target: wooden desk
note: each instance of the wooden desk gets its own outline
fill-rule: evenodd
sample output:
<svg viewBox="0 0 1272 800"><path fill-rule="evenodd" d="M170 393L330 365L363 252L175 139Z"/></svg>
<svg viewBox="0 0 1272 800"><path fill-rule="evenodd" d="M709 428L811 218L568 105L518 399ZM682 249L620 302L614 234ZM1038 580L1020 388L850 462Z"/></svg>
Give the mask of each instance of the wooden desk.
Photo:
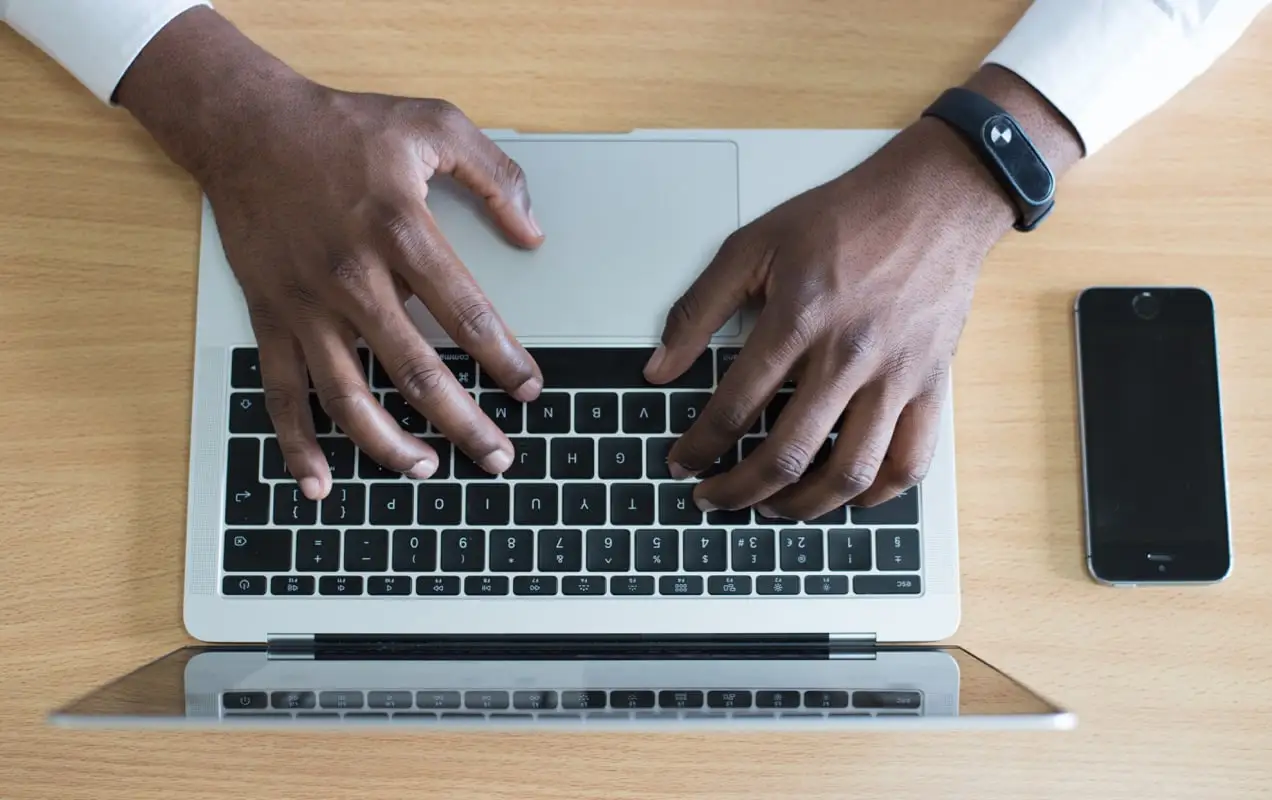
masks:
<svg viewBox="0 0 1272 800"><path fill-rule="evenodd" d="M1056 215L1036 235L1008 237L987 264L958 362L957 402L964 606L959 641L1081 713L1077 732L1045 735L801 736L372 736L72 733L44 725L46 710L186 640L179 615L197 232L197 192L123 112L106 109L16 35L0 32L0 676L0 797L8 798L471 797L915 797L1253 797L1271 784L1272 540L1263 530L1272 515L1272 223L1272 17L1265 16L1222 62L1164 110L1070 174ZM485 125L529 129L625 129L631 127L901 127L941 89L967 75L1027 5L1026 0L857 0L426 1L220 0L221 11L278 54L317 79L346 87L448 97ZM1086 577L1081 559L1070 314L1074 291L1097 282L1199 282L1215 293L1220 317L1237 563L1230 582L1216 588L1124 591L1098 587Z"/></svg>

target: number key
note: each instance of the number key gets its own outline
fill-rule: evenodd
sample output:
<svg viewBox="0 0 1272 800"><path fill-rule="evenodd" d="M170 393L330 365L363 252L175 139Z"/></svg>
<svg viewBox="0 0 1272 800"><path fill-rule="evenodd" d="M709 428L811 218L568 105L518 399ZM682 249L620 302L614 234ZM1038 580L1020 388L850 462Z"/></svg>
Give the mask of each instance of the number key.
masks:
<svg viewBox="0 0 1272 800"><path fill-rule="evenodd" d="M775 567L774 544L774 532L770 529L741 529L733 531L733 567L734 571L753 572L766 572L773 571Z"/></svg>
<svg viewBox="0 0 1272 800"><path fill-rule="evenodd" d="M398 530L393 532L393 542L392 563L394 572L432 572L436 567L436 530Z"/></svg>
<svg viewBox="0 0 1272 800"><path fill-rule="evenodd" d="M642 572L675 572L679 566L677 534L675 530L638 530L636 534L636 570Z"/></svg>
<svg viewBox="0 0 1272 800"><path fill-rule="evenodd" d="M869 571L872 565L871 532L866 530L832 529L828 534L829 569L836 572L855 571Z"/></svg>
<svg viewBox="0 0 1272 800"><path fill-rule="evenodd" d="M534 531L526 529L497 529L490 532L490 570L498 572L529 572L533 569L534 557Z"/></svg>
<svg viewBox="0 0 1272 800"><path fill-rule="evenodd" d="M877 561L878 569L882 571L916 571L920 564L919 541L919 531L911 529L904 530L879 530L876 539Z"/></svg>
<svg viewBox="0 0 1272 800"><path fill-rule="evenodd" d="M441 569L447 572L481 572L485 567L485 535L483 531L467 530L446 530L442 532L441 547Z"/></svg>
<svg viewBox="0 0 1272 800"><path fill-rule="evenodd" d="M582 568L582 532L576 529L546 529L538 531L538 567L541 572L579 572Z"/></svg>
<svg viewBox="0 0 1272 800"><path fill-rule="evenodd" d="M780 547L781 551L781 567L783 571L821 571L823 567L823 532L815 529L797 528L795 529L784 529L781 533Z"/></svg>
<svg viewBox="0 0 1272 800"><path fill-rule="evenodd" d="M589 572L626 572L630 565L630 531L615 529L598 529L587 531L587 567Z"/></svg>
<svg viewBox="0 0 1272 800"><path fill-rule="evenodd" d="M727 553L728 541L725 529L688 529L683 532L684 567L687 571L700 572L722 572L727 570Z"/></svg>

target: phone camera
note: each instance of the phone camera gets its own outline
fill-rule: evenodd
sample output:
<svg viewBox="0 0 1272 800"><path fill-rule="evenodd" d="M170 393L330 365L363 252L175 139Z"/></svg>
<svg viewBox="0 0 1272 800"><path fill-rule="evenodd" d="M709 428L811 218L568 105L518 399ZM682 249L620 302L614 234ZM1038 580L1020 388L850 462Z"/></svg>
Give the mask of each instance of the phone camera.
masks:
<svg viewBox="0 0 1272 800"><path fill-rule="evenodd" d="M1137 317L1144 320L1151 320L1159 316L1161 303L1158 297L1148 292L1143 292L1136 295L1132 301L1132 308Z"/></svg>

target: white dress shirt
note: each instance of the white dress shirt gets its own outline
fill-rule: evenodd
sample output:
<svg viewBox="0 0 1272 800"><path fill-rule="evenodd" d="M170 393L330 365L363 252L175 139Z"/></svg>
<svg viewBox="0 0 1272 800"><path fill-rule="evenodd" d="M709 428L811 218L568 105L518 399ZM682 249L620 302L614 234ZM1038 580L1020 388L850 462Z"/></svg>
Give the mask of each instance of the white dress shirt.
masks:
<svg viewBox="0 0 1272 800"><path fill-rule="evenodd" d="M1171 97L1210 66L1235 41L1270 0L1037 0L986 61L1010 69L1034 86L1075 126L1089 156ZM173 18L193 6L209 4L203 0L0 0L0 17L59 62L103 101L109 102L120 79L147 42Z"/></svg>

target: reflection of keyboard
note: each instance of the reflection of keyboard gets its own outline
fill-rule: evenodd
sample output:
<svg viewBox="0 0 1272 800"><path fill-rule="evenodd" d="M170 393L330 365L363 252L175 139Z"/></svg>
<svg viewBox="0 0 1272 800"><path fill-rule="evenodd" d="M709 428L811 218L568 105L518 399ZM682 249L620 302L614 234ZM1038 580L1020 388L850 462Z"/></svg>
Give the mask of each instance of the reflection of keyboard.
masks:
<svg viewBox="0 0 1272 800"><path fill-rule="evenodd" d="M531 348L544 373L546 389L536 402L523 405L497 389L466 354L457 350L440 351L459 381L473 392L483 410L512 438L517 454L513 467L501 477L490 476L445 441L404 400L366 350L359 350L373 392L404 428L430 441L442 458L436 475L425 481L410 480L373 462L337 431L311 394L314 419L335 480L331 495L319 504L306 500L289 477L264 404L256 350L239 347L232 356L222 589L227 595L325 596L771 596L918 595L921 589L918 489L874 509L839 508L808 524L769 519L751 510L700 512L691 500L694 481L672 481L665 465L670 446L695 420L738 350L713 348L671 387L649 387L640 376L650 348ZM722 457L712 471L726 470L757 447L790 397L789 388L779 393L735 448Z"/></svg>

